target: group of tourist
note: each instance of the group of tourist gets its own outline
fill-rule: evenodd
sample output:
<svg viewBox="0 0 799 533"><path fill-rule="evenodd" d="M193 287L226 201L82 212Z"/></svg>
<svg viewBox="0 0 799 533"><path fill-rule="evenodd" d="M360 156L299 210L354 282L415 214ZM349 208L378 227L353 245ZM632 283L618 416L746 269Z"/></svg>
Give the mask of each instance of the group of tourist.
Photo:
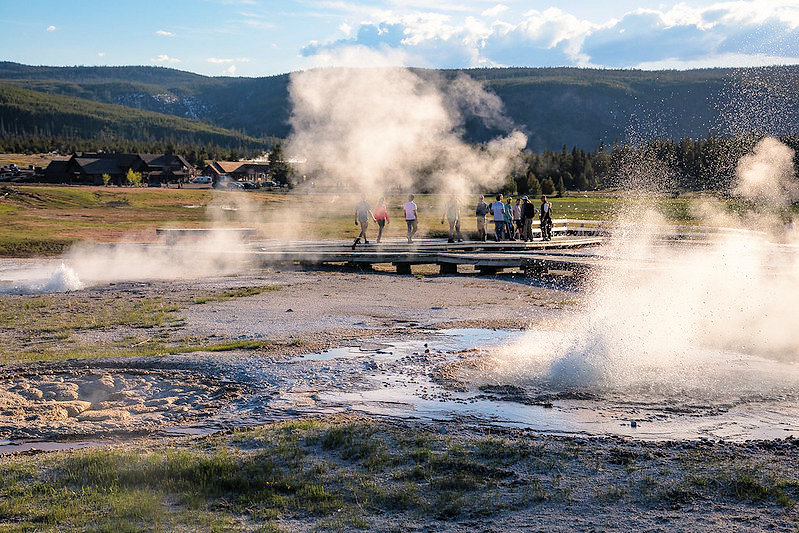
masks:
<svg viewBox="0 0 799 533"><path fill-rule="evenodd" d="M552 237L552 207L546 196L542 196L540 210L525 196L513 203L512 197L507 197L503 203L503 194L497 194L496 200L489 205L485 201L484 195L480 195L476 210L478 240L487 241L486 216L492 213L495 231L494 236L496 241L520 239L528 242L533 240L532 223L537 213L539 218L542 241L549 241ZM363 194L355 209L355 224L362 229L353 244L353 250L359 243L369 244L366 234L370 221L375 221L379 228L376 242L380 244L384 229L389 220L385 197L381 197L372 211ZM457 196L452 195L445 205L440 224L449 223L448 243L462 242L461 225L461 205ZM410 194L403 207L407 229L407 243L413 243L413 238L418 230L418 207L414 200L414 195Z"/></svg>
<svg viewBox="0 0 799 533"><path fill-rule="evenodd" d="M493 219L495 231L494 236L496 241L506 240L522 240L528 242L533 240L532 222L538 212L542 241L551 241L552 223L552 207L546 196L542 196L540 209L536 210L534 205L526 195L514 203L511 197L506 198L504 203L502 194L498 194L495 201L486 205L484 197L481 195L475 211L478 223L478 238L485 241L487 237L485 218L489 213L493 215Z"/></svg>

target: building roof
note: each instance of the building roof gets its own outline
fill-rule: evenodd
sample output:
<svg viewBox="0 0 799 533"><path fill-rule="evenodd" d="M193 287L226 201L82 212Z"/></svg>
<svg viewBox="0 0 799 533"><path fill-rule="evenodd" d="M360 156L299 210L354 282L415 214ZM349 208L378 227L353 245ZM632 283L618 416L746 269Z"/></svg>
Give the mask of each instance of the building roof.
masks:
<svg viewBox="0 0 799 533"><path fill-rule="evenodd" d="M137 154L148 166L162 168L173 167L180 167L191 168L191 165L182 156L174 154Z"/></svg>
<svg viewBox="0 0 799 533"><path fill-rule="evenodd" d="M242 164L241 162L219 161L214 161L213 165L223 173L231 173L237 170Z"/></svg>
<svg viewBox="0 0 799 533"><path fill-rule="evenodd" d="M90 175L115 174L125 173L116 159L102 158L95 158L75 157L73 160L80 168L85 173Z"/></svg>
<svg viewBox="0 0 799 533"><path fill-rule="evenodd" d="M57 172L61 173L66 171L69 160L52 160L48 165L45 170L45 172Z"/></svg>

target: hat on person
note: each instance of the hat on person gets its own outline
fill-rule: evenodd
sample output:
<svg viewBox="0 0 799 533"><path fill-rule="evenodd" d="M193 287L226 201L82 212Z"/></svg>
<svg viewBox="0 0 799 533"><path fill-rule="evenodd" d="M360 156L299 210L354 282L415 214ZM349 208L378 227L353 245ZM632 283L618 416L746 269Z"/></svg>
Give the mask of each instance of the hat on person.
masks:
<svg viewBox="0 0 799 533"><path fill-rule="evenodd" d="M528 197L527 196L523 196L522 199L523 200L528 200Z"/></svg>

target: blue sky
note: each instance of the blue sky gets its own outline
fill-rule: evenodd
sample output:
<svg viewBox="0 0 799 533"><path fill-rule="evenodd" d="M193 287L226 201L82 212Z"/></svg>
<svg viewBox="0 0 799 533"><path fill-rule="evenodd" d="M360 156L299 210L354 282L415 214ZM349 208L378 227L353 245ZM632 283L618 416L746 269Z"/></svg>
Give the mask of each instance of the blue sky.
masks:
<svg viewBox="0 0 799 533"><path fill-rule="evenodd" d="M799 63L799 0L713 1L662 2L645 0L584 1L446 0L372 0L357 2L345 0L0 0L0 59L36 65L161 65L208 75L264 76L324 65L402 64L408 66L443 68L491 66L572 66L626 68L681 68Z"/></svg>

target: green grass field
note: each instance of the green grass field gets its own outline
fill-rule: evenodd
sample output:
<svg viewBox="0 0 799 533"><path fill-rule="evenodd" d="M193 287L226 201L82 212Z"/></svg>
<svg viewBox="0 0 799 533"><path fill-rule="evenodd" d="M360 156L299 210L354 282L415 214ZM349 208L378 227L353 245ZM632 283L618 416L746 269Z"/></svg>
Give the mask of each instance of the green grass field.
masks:
<svg viewBox="0 0 799 533"><path fill-rule="evenodd" d="M357 195L328 193L315 194L257 191L235 192L198 189L38 186L0 186L0 257L22 257L59 254L76 241L104 242L121 240L156 241L156 227L255 227L263 238L306 239L352 239L359 233L354 214ZM641 203L642 198L605 192L601 193L583 193L552 199L555 218L606 220L614 218L619 211ZM688 195L677 198L655 196L645 199L646 203L661 212L672 223L696 224L691 206L699 201L710 202L732 212L741 211L745 206L706 195ZM417 195L420 236L444 237L448 227L441 219L447 198L442 195ZM402 207L406 195L388 195L387 200L390 221L385 233L386 238L405 237L406 229ZM467 233L477 231L473 211L478 195L460 198L463 204L462 230ZM376 237L377 225L370 225L369 238ZM367 198L370 203L376 202L376 198Z"/></svg>

